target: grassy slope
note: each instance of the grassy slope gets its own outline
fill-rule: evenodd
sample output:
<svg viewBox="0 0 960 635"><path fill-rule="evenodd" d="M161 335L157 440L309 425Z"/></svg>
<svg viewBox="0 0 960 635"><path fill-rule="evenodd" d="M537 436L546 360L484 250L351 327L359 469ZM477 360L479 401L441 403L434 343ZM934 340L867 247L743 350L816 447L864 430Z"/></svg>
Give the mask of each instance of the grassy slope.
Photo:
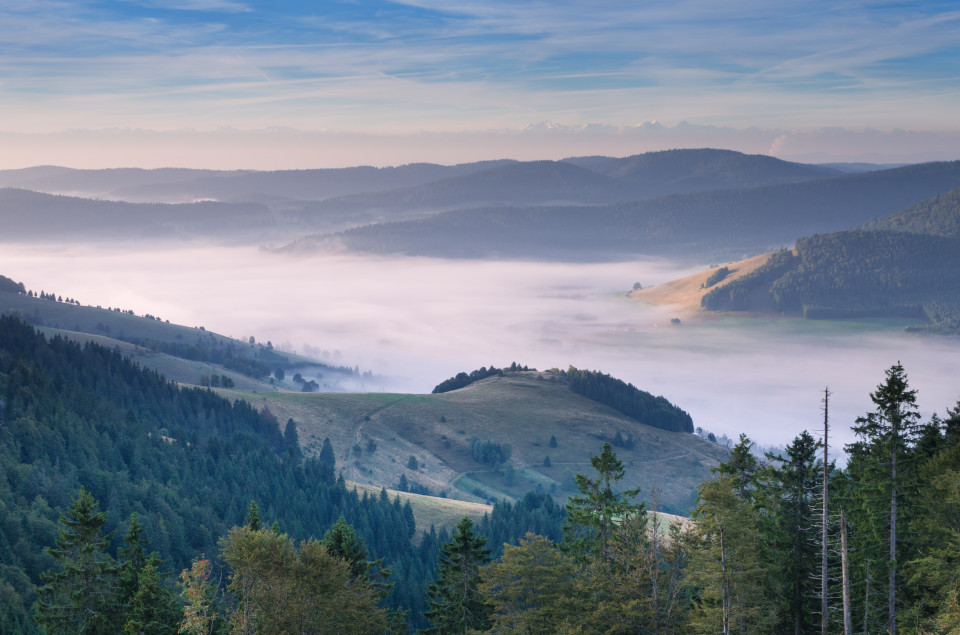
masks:
<svg viewBox="0 0 960 635"><path fill-rule="evenodd" d="M437 493L444 490L448 496L472 501L495 498L516 498L539 485L562 500L576 492L574 473L592 474L589 457L598 454L604 441L614 438L618 430L624 437L633 434L634 449L615 448L627 471L623 487L642 486L647 494L654 487L659 488L661 505L669 511L687 509L697 484L710 477L709 469L722 460L724 450L693 435L663 431L641 424L568 390L562 379L548 373L529 372L489 378L457 391L438 395L249 393L242 391L220 391L227 395L247 399L259 407L268 406L283 422L292 417L298 424L301 443L307 452L319 452L324 437L330 438L336 452L338 469L350 480L377 485L396 486L401 474ZM496 468L474 462L470 449L471 438L489 439L512 446L513 483L507 483L503 467ZM410 455L417 457L418 470L406 468ZM557 436L558 448L549 447L550 435ZM377 446L373 453L367 450L370 440ZM545 456L551 459L551 467L543 467Z"/></svg>
<svg viewBox="0 0 960 635"><path fill-rule="evenodd" d="M57 334L82 342L93 341L112 348L117 348L145 367L162 372L169 380L196 385L202 375L220 374L231 377L239 388L251 390L270 390L272 386L216 364L187 360L130 344L115 337L144 338L170 343L196 344L225 346L231 343L238 347L248 347L253 355L256 349L248 344L205 330L201 327L189 327L92 306L80 306L0 291L0 314L18 315L31 322L41 324L48 337ZM317 363L304 357L283 353L292 362L306 366ZM284 387L297 389L289 378Z"/></svg>
<svg viewBox="0 0 960 635"><path fill-rule="evenodd" d="M730 271L726 278L709 288L702 288L706 280L721 267L716 267L658 285L634 291L629 294L630 297L653 305L674 306L680 312L688 317L701 312L701 299L707 292L727 284L752 272L764 264L771 257L769 253L726 265Z"/></svg>
<svg viewBox="0 0 960 635"><path fill-rule="evenodd" d="M431 525L437 528L445 527L449 530L453 530L458 522L465 516L476 522L492 511L493 505L450 499L398 491L387 488L387 492L391 500L397 497L404 503L409 501L414 514L418 531L428 532ZM356 490L360 493L366 492L372 495L379 495L381 488L376 486L362 483L348 482L347 486Z"/></svg>

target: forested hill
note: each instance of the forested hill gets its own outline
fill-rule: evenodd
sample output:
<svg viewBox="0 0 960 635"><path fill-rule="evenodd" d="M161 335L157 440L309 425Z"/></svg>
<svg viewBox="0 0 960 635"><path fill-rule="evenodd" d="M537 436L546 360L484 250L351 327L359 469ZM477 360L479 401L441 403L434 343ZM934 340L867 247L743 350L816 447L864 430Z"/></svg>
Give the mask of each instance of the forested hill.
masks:
<svg viewBox="0 0 960 635"><path fill-rule="evenodd" d="M0 192L0 220L3 224L4 240L39 240L94 241L121 237L158 239L205 233L209 236L221 236L227 233L250 231L254 227L270 227L273 223L272 216L266 206L256 203L231 203L200 202L174 205L95 200L75 197L45 194L22 189L2 188Z"/></svg>
<svg viewBox="0 0 960 635"><path fill-rule="evenodd" d="M566 162L550 161L532 161L497 166L460 176L451 177L418 186L380 192L340 197L325 201L318 209L339 211L378 210L397 211L415 209L432 211L489 205L560 204L596 204L635 199L644 197L642 188Z"/></svg>
<svg viewBox="0 0 960 635"><path fill-rule="evenodd" d="M856 230L808 237L797 241L795 252L783 251L773 255L766 264L749 275L718 286L702 298L702 307L709 310L775 311L800 314L809 318L887 317L912 317L929 321L927 329L943 332L960 332L960 239L900 232Z"/></svg>
<svg viewBox="0 0 960 635"><path fill-rule="evenodd" d="M614 259L640 254L662 254L674 257L741 256L791 244L800 236L848 229L960 186L960 162L928 164L751 189L702 192L596 207L529 207L495 208L449 211L426 219L364 226L342 232L336 238L348 247L362 251L456 257L526 257L575 260ZM299 249L327 243L323 237L297 243Z"/></svg>
<svg viewBox="0 0 960 635"><path fill-rule="evenodd" d="M422 587L432 565L436 536L420 550L413 549L414 520L411 510L382 496L361 498L334 480L332 466L300 455L294 423L282 424L266 410L259 412L243 401L230 403L207 389L178 388L156 373L140 368L116 352L96 345L82 346L55 336L50 342L28 325L5 316L0 323L0 632L34 632L28 615L41 572L55 566L46 548L55 545L58 520L82 485L95 496L107 514L106 532L115 531L114 548L131 513L139 513L150 550L158 550L168 569L178 571L201 554L216 554L218 540L232 525L243 524L250 500L257 500L265 523L277 522L282 530L295 538L320 537L341 514L356 528L374 557L387 556L408 594L399 589L392 601L417 609L422 603Z"/></svg>
<svg viewBox="0 0 960 635"><path fill-rule="evenodd" d="M570 158L565 161L624 182L642 185L645 199L662 195L722 189L743 189L836 176L842 173L832 168L794 163L763 155L751 155L729 150L703 148L705 149L681 149L650 152L624 158L594 157Z"/></svg>
<svg viewBox="0 0 960 635"><path fill-rule="evenodd" d="M864 229L873 230L890 230L926 234L945 237L960 238L960 187L946 193L921 202L904 210L876 219L865 224Z"/></svg>

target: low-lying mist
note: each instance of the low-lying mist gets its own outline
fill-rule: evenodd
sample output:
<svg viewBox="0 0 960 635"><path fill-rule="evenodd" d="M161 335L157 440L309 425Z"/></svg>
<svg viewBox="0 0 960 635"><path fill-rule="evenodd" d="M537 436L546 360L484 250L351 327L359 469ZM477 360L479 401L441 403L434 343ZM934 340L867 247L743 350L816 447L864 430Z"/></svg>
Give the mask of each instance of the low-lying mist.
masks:
<svg viewBox="0 0 960 635"><path fill-rule="evenodd" d="M248 247L181 247L145 251L141 249L6 245L0 253L0 273L23 283L30 289L72 297L84 304L124 308L237 337L250 337L329 362L371 370L378 378L362 387L370 391L425 392L457 372L514 361L541 369L571 365L606 372L669 399L692 414L696 426L733 437L743 431L763 445L785 444L805 428L818 435L822 425L822 389L830 386L831 447L852 441L849 425L872 408L869 396L892 364L902 361L926 417L957 403L960 393L960 338L925 338L904 334L889 324L729 319L694 323L668 309L647 307L623 296L636 281L647 287L691 272L663 260L586 264L384 258L339 254L304 256L279 255Z"/></svg>

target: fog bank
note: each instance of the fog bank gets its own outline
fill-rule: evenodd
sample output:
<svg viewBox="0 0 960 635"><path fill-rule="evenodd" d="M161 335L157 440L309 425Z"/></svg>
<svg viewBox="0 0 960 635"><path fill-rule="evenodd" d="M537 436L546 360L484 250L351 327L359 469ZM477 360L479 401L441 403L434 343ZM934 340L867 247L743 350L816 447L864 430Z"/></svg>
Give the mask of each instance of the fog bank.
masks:
<svg viewBox="0 0 960 635"><path fill-rule="evenodd" d="M38 292L43 290L75 298L84 304L118 307L237 337L250 337L328 361L368 369L385 378L365 387L372 391L427 392L446 377L487 365L507 365L512 361L540 368L575 366L601 370L669 399L690 412L697 426L733 437L743 431L762 444L785 444L805 428L818 435L822 420L820 399L825 385L831 388L832 445L852 441L849 425L872 407L868 394L884 379L884 369L901 360L926 417L957 403L960 393L960 338L925 338L907 335L890 326L783 321L728 320L670 325L671 310L648 307L622 296L637 280L646 286L691 273L665 261L592 264L456 261L421 258L383 258L338 254L303 256L278 255L247 247L183 247L141 252L123 248L76 248L5 245L0 252L0 272Z"/></svg>

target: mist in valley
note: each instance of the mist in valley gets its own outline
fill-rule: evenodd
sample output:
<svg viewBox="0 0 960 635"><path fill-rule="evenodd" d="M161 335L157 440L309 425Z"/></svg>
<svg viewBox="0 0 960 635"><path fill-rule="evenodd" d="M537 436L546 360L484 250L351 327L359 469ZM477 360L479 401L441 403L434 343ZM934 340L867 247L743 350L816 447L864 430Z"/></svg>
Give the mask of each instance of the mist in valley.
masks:
<svg viewBox="0 0 960 635"><path fill-rule="evenodd" d="M345 388L381 392L426 392L447 377L484 366L517 363L541 369L572 366L603 371L670 400L692 414L695 426L733 438L743 431L762 445L783 445L805 428L817 435L822 425L822 389L830 387L831 445L835 448L854 439L849 429L855 418L873 409L868 395L883 379L884 370L901 360L918 395L924 418L955 404L960 396L960 340L903 334L891 321L851 323L740 319L692 320L665 307L655 308L624 297L635 281L646 287L697 271L663 260L589 264L370 257L341 253L305 255L278 254L254 247L192 246L144 249L144 245L83 247L6 245L0 255L0 271L35 290L71 296L87 306L118 307L239 338L250 337L336 365L354 366L375 376Z"/></svg>

